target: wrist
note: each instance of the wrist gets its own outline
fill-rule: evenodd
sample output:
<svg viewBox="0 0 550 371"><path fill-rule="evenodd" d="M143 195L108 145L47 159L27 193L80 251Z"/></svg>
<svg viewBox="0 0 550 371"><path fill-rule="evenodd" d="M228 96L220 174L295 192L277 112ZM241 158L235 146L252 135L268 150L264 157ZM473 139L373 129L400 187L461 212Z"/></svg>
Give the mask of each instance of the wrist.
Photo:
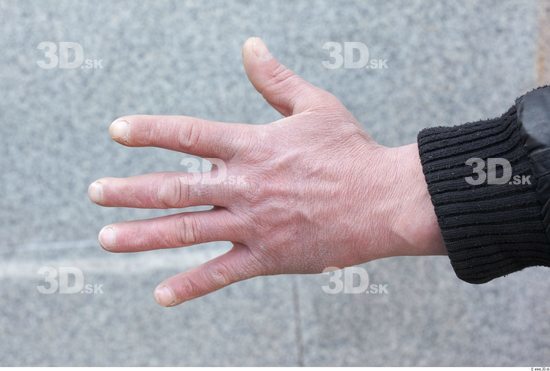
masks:
<svg viewBox="0 0 550 371"><path fill-rule="evenodd" d="M446 255L447 251L445 247L438 222L427 186L420 159L417 143L388 149L391 153L392 159L391 163L395 164L397 170L391 173L396 174L393 180L395 192L394 198L396 202L393 209L393 232L396 237L396 243L391 255L398 256L425 255Z"/></svg>

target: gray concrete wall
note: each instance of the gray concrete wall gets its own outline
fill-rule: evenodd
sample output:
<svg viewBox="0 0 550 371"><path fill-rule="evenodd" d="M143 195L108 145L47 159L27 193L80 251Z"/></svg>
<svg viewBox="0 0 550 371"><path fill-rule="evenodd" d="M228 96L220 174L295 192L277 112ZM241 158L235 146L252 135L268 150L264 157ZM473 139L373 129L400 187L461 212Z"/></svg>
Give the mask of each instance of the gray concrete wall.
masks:
<svg viewBox="0 0 550 371"><path fill-rule="evenodd" d="M456 280L447 258L394 258L365 264L372 282L388 284L388 295L325 295L320 286L327 284L327 276L285 276L257 278L169 310L156 306L151 291L161 279L194 265L228 248L224 243L130 255L112 255L101 250L95 239L100 227L113 221L154 216L162 212L99 208L88 201L85 189L95 178L179 169L182 155L154 149L126 149L113 143L106 134L109 123L118 116L131 113L184 114L220 120L260 124L279 118L246 81L240 58L240 47L248 36L260 35L283 63L314 83L336 94L380 143L393 146L414 142L417 131L426 126L456 124L500 114L511 105L515 97L548 79L547 2L527 1L256 1L103 1L0 1L0 194L0 307L0 365L455 365L548 365L550 361L550 308L546 302L550 286L547 269L530 269L478 287ZM42 284L39 267L79 267L87 282L102 285L103 294L41 295L36 288ZM388 69L325 69L321 62L329 58L322 46L328 41L366 43L372 58L387 59ZM41 69L36 62L46 60L37 45L44 41L71 41L81 44L86 58L101 60L102 69Z"/></svg>

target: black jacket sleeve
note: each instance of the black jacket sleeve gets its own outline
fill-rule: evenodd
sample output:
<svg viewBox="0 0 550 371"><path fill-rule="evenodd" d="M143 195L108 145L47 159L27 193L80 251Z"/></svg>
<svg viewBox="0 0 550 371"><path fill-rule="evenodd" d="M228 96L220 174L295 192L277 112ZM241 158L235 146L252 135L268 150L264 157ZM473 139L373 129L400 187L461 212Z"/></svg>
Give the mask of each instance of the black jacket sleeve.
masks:
<svg viewBox="0 0 550 371"><path fill-rule="evenodd" d="M418 134L418 143L422 165L428 187L451 263L458 277L470 283L482 283L536 264L550 267L550 85L535 90L517 99L515 104L502 117L451 127L439 127L424 129Z"/></svg>

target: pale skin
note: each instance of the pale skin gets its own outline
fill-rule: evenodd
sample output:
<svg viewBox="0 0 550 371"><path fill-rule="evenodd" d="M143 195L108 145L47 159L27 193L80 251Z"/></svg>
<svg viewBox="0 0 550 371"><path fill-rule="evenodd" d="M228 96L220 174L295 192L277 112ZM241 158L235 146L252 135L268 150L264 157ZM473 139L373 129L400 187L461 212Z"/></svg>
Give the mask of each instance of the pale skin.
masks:
<svg viewBox="0 0 550 371"><path fill-rule="evenodd" d="M291 273L319 273L329 267L346 267L386 257L399 256L441 255L446 253L421 166L416 144L390 148L379 145L365 133L353 115L331 94L306 82L278 62L259 38L250 38L243 46L243 63L249 79L255 88L284 118L269 124L260 125L214 122L186 116L153 116L137 115L121 117L111 124L109 131L115 141L129 147L153 146L222 161L226 168L223 177L216 177L218 170L214 167L211 181L204 181L195 174L173 172L150 174L126 178L102 178L90 185L89 198L101 206L161 209L208 205L214 206L211 210L179 213L154 219L124 222L106 226L99 232L99 240L104 249L113 252L130 252L187 246L214 241L231 241L233 246L228 252L195 268L167 279L156 287L154 297L161 306L172 306L202 296L236 282L258 276Z"/></svg>

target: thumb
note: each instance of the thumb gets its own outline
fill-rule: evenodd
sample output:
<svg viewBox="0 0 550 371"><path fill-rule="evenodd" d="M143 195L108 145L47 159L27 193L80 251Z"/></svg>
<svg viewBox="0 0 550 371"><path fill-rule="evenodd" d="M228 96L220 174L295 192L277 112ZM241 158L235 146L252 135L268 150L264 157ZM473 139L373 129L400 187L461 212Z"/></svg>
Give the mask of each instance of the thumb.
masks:
<svg viewBox="0 0 550 371"><path fill-rule="evenodd" d="M252 37L247 40L244 45L242 50L244 67L247 75L252 84L256 89L266 99L269 104L285 116L300 113L321 104L323 96L329 94L304 80L280 63L272 56L264 43L260 38Z"/></svg>

